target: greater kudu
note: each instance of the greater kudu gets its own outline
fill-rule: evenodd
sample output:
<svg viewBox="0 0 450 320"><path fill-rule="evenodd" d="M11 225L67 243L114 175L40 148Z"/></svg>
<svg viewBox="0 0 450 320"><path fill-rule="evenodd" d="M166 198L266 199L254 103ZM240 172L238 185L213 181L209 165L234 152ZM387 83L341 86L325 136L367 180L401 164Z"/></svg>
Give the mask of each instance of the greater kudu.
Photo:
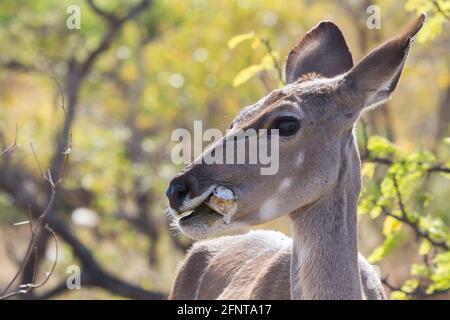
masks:
<svg viewBox="0 0 450 320"><path fill-rule="evenodd" d="M278 129L280 168L274 176L261 175L257 165L206 164L196 160L173 179L167 192L171 209L180 230L188 236L198 239L235 226L259 224L288 214L292 223L293 239L273 231L253 231L245 235L229 236L197 242L189 252L180 267L170 297L174 299L383 299L384 293L380 279L372 267L358 252L357 229L357 205L361 182L360 159L354 135L354 126L363 111L386 102L398 83L413 38L423 25L425 15L421 15L402 33L375 49L353 67L352 56L338 27L331 22L322 22L306 34L288 56L286 68L286 86L272 92L253 105L243 108L232 123L231 137L233 130L255 128ZM224 186L235 193L237 208L229 221L224 221L223 217L205 204L216 186ZM226 144L224 139L202 154L202 158Z"/></svg>

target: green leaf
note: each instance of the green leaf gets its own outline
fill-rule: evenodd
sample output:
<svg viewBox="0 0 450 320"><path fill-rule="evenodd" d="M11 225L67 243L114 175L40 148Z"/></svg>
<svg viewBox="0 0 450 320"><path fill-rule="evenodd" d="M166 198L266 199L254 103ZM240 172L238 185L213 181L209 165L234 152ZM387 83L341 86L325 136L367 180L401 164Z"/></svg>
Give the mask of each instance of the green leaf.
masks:
<svg viewBox="0 0 450 320"><path fill-rule="evenodd" d="M385 238L383 244L375 249L368 258L368 261L373 264L380 261L385 257L400 243L403 238L403 234L401 232L398 232L391 234Z"/></svg>
<svg viewBox="0 0 450 320"><path fill-rule="evenodd" d="M411 293L412 292L418 287L419 283L419 281L415 279L410 279L405 282L401 288L402 291L407 293Z"/></svg>
<svg viewBox="0 0 450 320"><path fill-rule="evenodd" d="M377 206L373 207L369 214L372 219L376 219L382 212L382 208L380 206Z"/></svg>
<svg viewBox="0 0 450 320"><path fill-rule="evenodd" d="M408 298L407 294L401 291L393 291L391 294L390 298L393 300L407 300Z"/></svg>
<svg viewBox="0 0 450 320"><path fill-rule="evenodd" d="M264 66L257 64L259 65L252 65L240 71L235 77L233 81L233 86L236 87L246 82L261 71L264 70Z"/></svg>
<svg viewBox="0 0 450 320"><path fill-rule="evenodd" d="M381 192L383 196L384 197L377 200L380 205L387 204L388 200L396 197L396 191L392 177L388 176L383 179L383 180L381 184Z"/></svg>
<svg viewBox="0 0 450 320"><path fill-rule="evenodd" d="M412 264L411 266L411 270L410 272L412 276L430 277L430 271L426 266L418 264Z"/></svg>
<svg viewBox="0 0 450 320"><path fill-rule="evenodd" d="M248 40L253 39L256 35L254 31L250 31L252 32L237 35L228 40L227 44L229 48L230 49L234 49L237 45L246 40Z"/></svg>
<svg viewBox="0 0 450 320"><path fill-rule="evenodd" d="M375 156L383 157L390 154L394 154L398 153L398 147L394 144L389 141L385 138L380 136L373 136L369 138L367 146L368 150L372 152Z"/></svg>
<svg viewBox="0 0 450 320"><path fill-rule="evenodd" d="M432 281L433 279L433 284L428 287L426 293L432 293L437 290L446 290L450 289L450 251L446 252L437 254L433 261L436 265L434 272L431 276Z"/></svg>
<svg viewBox="0 0 450 320"><path fill-rule="evenodd" d="M418 197L418 199L424 209L428 208L430 204L432 199L433 199L433 195L429 193L426 192L421 194Z"/></svg>
<svg viewBox="0 0 450 320"><path fill-rule="evenodd" d="M368 162L369 163L364 163L362 167L362 176L370 179L373 177L376 167L376 165L377 164Z"/></svg>

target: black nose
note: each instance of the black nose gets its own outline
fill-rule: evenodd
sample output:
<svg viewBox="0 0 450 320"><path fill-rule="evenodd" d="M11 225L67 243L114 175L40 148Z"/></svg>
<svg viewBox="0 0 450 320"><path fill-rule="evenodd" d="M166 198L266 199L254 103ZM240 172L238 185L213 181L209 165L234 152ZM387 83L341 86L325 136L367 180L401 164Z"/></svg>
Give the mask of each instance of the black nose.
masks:
<svg viewBox="0 0 450 320"><path fill-rule="evenodd" d="M192 178L184 176L180 176L173 179L169 185L168 190L167 188L166 194L169 200L170 206L174 209L178 210L182 206L183 202L186 198L189 193L192 193L193 189L195 189L193 184Z"/></svg>

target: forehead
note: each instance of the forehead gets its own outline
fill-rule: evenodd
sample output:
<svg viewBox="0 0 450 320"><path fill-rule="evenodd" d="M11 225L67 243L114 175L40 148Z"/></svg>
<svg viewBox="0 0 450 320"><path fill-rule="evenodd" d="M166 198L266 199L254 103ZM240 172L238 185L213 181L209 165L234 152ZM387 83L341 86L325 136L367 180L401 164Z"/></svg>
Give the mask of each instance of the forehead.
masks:
<svg viewBox="0 0 450 320"><path fill-rule="evenodd" d="M294 83L286 85L282 88L273 91L253 104L242 108L233 121L233 124L245 122L258 117L268 111L283 105L288 104L295 105L305 114L311 115L318 114L322 114L330 103L331 95L335 87L334 85L335 81L334 79L321 78L317 78L310 80L306 80L302 79Z"/></svg>

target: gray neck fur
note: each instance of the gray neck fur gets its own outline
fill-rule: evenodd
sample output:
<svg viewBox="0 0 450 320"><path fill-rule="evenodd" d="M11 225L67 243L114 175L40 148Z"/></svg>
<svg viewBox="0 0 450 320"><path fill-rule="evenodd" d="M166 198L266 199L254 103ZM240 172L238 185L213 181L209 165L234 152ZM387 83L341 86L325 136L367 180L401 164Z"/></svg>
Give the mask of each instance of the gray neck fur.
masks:
<svg viewBox="0 0 450 320"><path fill-rule="evenodd" d="M291 218L293 222L293 248L291 264L291 298L296 299L362 299L362 288L358 264L357 221L357 205L360 188L360 161L353 135L349 133L348 138L344 140L341 146L341 164L338 179L334 187L328 192L312 204L291 214Z"/></svg>

